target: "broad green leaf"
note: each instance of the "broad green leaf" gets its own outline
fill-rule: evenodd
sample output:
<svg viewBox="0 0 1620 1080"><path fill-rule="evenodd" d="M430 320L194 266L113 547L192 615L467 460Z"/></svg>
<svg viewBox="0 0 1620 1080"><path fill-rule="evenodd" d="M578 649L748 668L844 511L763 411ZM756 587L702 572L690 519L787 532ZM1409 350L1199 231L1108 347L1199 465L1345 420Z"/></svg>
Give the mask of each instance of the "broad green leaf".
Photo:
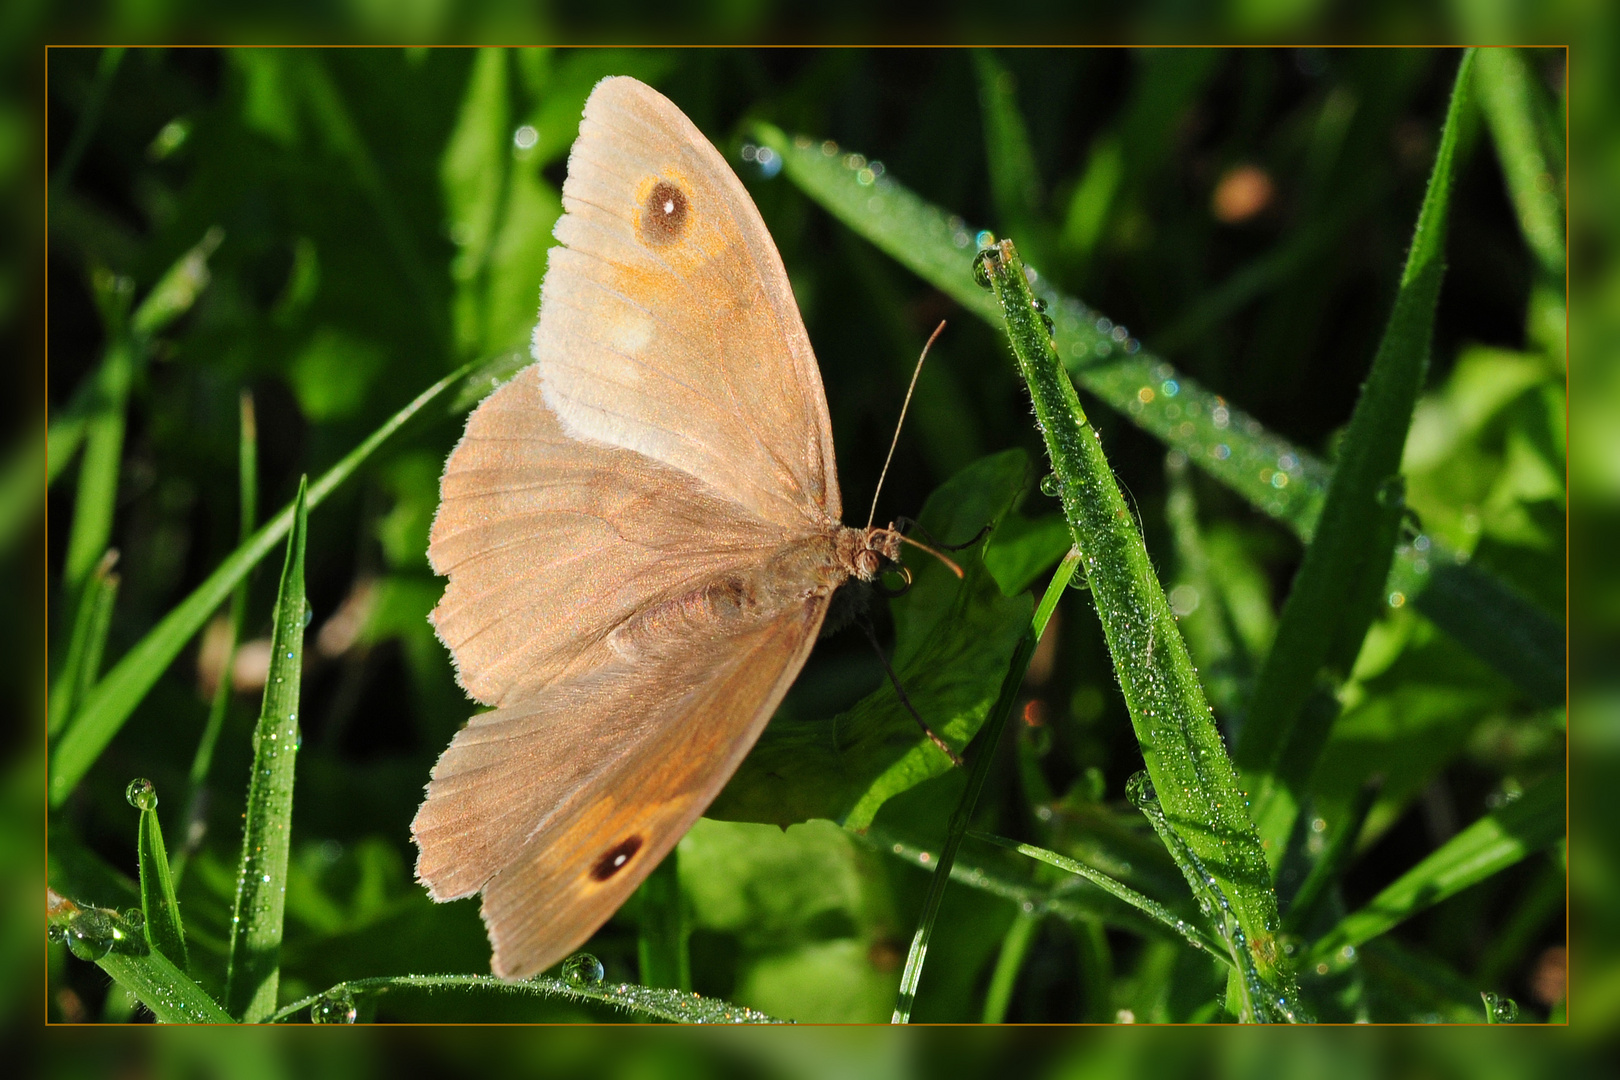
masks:
<svg viewBox="0 0 1620 1080"><path fill-rule="evenodd" d="M1480 818L1391 884L1360 909L1346 916L1335 928L1312 945L1309 961L1337 965L1346 961L1355 948L1382 935L1405 920L1498 873L1551 844L1565 833L1565 777L1560 773L1537 782L1509 804Z"/></svg>
<svg viewBox="0 0 1620 1080"><path fill-rule="evenodd" d="M1466 53L1459 67L1444 129L1394 306L1344 439L1320 518L1282 612L1274 644L1259 672L1235 755L1254 805L1252 812L1273 867L1282 859L1290 831L1338 709L1319 688L1318 678L1343 679L1385 597L1384 588L1403 504L1398 479L1402 450L1425 375L1444 266L1445 241L1459 129L1466 102L1473 53ZM1314 693L1323 704L1306 708Z"/></svg>
<svg viewBox="0 0 1620 1080"><path fill-rule="evenodd" d="M293 522L293 506L288 504L229 555L213 573L140 640L85 697L51 756L49 793L52 806L61 805L180 651L245 576L288 532ZM444 391L458 384L469 368L464 367L437 382L398 412L308 488L308 505L313 511L396 431Z"/></svg>
<svg viewBox="0 0 1620 1080"><path fill-rule="evenodd" d="M290 852L295 764L301 736L299 718L304 633L308 603L305 596L304 567L308 516L307 479L301 482L294 506L294 521L277 595L271 642L271 658L260 716L253 735L254 757L249 781L237 889L233 911L227 999L229 1010L251 1024L268 1019L276 1009L287 873Z"/></svg>
<svg viewBox="0 0 1620 1080"><path fill-rule="evenodd" d="M858 831L867 827L885 800L951 768L950 762L921 732L888 683L833 719L778 714L706 815L712 818L786 825L816 817L829 818ZM961 582L929 556L908 550L905 559L915 578L911 590L890 605L897 631L892 664L909 698L933 730L956 748L967 744L985 720L1018 639L1029 618L1030 602L1025 596L1006 598L982 563L982 544L952 555L967 574ZM1014 450L982 459L945 483L927 500L919 520L925 532L945 543L962 543L1003 518L1030 483L1029 464L1022 451Z"/></svg>

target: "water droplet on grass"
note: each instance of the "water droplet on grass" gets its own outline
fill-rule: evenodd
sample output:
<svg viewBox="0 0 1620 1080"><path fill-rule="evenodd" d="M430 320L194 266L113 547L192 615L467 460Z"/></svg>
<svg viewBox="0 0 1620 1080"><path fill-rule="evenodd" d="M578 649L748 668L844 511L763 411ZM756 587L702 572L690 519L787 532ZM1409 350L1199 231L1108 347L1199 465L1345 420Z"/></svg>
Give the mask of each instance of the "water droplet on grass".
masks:
<svg viewBox="0 0 1620 1080"><path fill-rule="evenodd" d="M130 805L141 810L154 810L158 803L158 799L154 784L150 780L143 778L137 778L129 783L126 789L126 798Z"/></svg>
<svg viewBox="0 0 1620 1080"><path fill-rule="evenodd" d="M603 980L605 973L602 963L591 953L578 953L564 961L561 971L561 978L568 984L579 987L593 987L599 985Z"/></svg>
<svg viewBox="0 0 1620 1080"><path fill-rule="evenodd" d="M357 1007L352 996L344 990L330 990L322 995L310 1008L310 1019L313 1024L354 1024L357 1018Z"/></svg>

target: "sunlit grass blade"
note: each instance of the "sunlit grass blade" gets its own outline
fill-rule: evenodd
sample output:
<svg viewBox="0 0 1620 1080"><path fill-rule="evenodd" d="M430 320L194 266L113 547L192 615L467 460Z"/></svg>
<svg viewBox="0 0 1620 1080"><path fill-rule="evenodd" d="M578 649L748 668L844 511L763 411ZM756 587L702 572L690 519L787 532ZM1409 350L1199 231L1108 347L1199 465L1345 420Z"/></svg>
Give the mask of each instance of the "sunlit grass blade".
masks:
<svg viewBox="0 0 1620 1080"><path fill-rule="evenodd" d="M1331 471L1329 464L1269 431L1259 422L1148 351L1123 327L1038 278L1033 289L1046 300L1060 359L1079 385L1142 429L1187 454L1191 462L1308 542L1316 526ZM821 140L802 136L791 138L772 125L756 121L750 128L753 137L782 156L784 177L857 234L992 325L1001 325L1000 307L962 271L962 261L973 252L975 227L918 197L888 173L871 180L851 165L851 155L827 153ZM1391 585L1472 650L1488 645L1468 617L1475 607L1450 595L1462 580L1433 570L1455 564L1457 555L1429 536L1426 547L1403 543L1397 551ZM1518 622L1518 634L1536 644L1501 671L1530 693L1563 680L1563 626L1534 607ZM1503 657L1487 650L1479 654L1494 665Z"/></svg>
<svg viewBox="0 0 1620 1080"><path fill-rule="evenodd" d="M1459 64L1448 114L1393 309L1347 430L1320 519L1283 608L1273 646L1260 669L1235 755L1252 800L1252 813L1272 865L1278 865L1337 708L1304 708L1324 676L1336 682L1345 677L1368 627L1377 615L1402 509L1398 474L1407 432L1426 371L1444 265L1445 243L1458 138L1466 103L1473 52L1467 52Z"/></svg>
<svg viewBox="0 0 1620 1080"><path fill-rule="evenodd" d="M1001 303L1012 351L1033 400L1037 424L1045 439L1062 507L1077 546L1131 721L1167 823L1226 895L1262 981L1285 984L1273 942L1278 910L1258 837L1245 811L1245 801L1163 590L1156 577L1134 517L1129 512L1096 433L1087 420L1030 291L1023 266L1011 242L1003 241L980 254L974 272L982 272Z"/></svg>
<svg viewBox="0 0 1620 1080"><path fill-rule="evenodd" d="M182 921L161 828L156 809L158 802L157 792L149 781L141 779L132 782L127 792L130 802L140 810L137 850L142 909L146 939L151 946L182 970L190 968Z"/></svg>
<svg viewBox="0 0 1620 1080"><path fill-rule="evenodd" d="M1405 920L1465 889L1486 879L1552 843L1565 832L1565 777L1560 773L1535 783L1513 802L1477 820L1373 898L1366 906L1346 916L1336 927L1313 944L1308 962L1335 964L1345 961L1341 953L1380 936Z"/></svg>
<svg viewBox="0 0 1620 1080"><path fill-rule="evenodd" d="M1057 604L1079 564L1078 552L1072 552L1061 561L1015 650L999 694L970 749L968 784L948 824L946 840L938 856L903 970L892 1022L908 1024L933 928L963 838L968 828L976 802L988 775L1005 722L1012 709L1034 651Z"/></svg>
<svg viewBox="0 0 1620 1080"><path fill-rule="evenodd" d="M192 307L212 278L207 261L224 239L223 229L215 226L208 229L200 240L169 267L136 309L130 320L130 331L142 347Z"/></svg>
<svg viewBox="0 0 1620 1080"><path fill-rule="evenodd" d="M271 642L272 650L261 712L253 737L254 757L248 791L231 934L227 1002L228 1009L247 1023L267 1020L276 1007L288 861L290 852L295 764L300 736L299 715L304 631L308 606L305 596L304 563L307 529L307 480L300 482L293 525L277 596Z"/></svg>
<svg viewBox="0 0 1620 1080"><path fill-rule="evenodd" d="M163 955L149 947L143 935L132 928L129 919L112 910L80 905L47 889L47 916L54 936L59 935L76 955L97 963L108 976L151 1010L160 1023L191 1023L228 1024L234 1021L207 993Z"/></svg>
<svg viewBox="0 0 1620 1080"><path fill-rule="evenodd" d="M111 571L117 560L117 551L109 550L98 563L87 586L80 596L73 629L61 668L51 686L48 709L48 732L52 737L61 730L71 716L75 706L99 675L102 656L119 585L119 576Z"/></svg>
<svg viewBox="0 0 1620 1080"><path fill-rule="evenodd" d="M218 568L123 656L101 681L88 693L52 755L49 785L50 804L59 805L67 798L170 663L243 578L286 536L293 522L294 505L288 504L233 552ZM392 417L309 487L307 504L312 511L355 472L389 437L447 389L458 384L469 368L464 367L438 381Z"/></svg>
<svg viewBox="0 0 1620 1080"><path fill-rule="evenodd" d="M1523 52L1510 48L1483 48L1477 53L1475 76L1480 104L1490 130L1525 241L1546 274L1561 279L1565 271L1565 231L1560 194L1562 163L1549 162L1537 133L1537 96L1543 92L1532 74Z"/></svg>
<svg viewBox="0 0 1620 1080"><path fill-rule="evenodd" d="M529 996L567 1002L600 1004L630 1013L686 1024L717 1024L783 1023L763 1012L716 999L672 989L541 977L511 983L486 975L404 975L350 980L286 1005L269 1018L273 1022L287 1021L308 1009L317 1022L351 1022L364 996L395 991L437 992L459 990L494 996Z"/></svg>
<svg viewBox="0 0 1620 1080"><path fill-rule="evenodd" d="M1232 958L1227 949L1213 939L1204 928L1188 921L1156 901L1081 862L1041 847L990 834L974 831L969 834L976 838L1017 852L1080 877L1137 909L1146 916L1174 932L1196 948L1201 949L1228 966L1232 965Z"/></svg>

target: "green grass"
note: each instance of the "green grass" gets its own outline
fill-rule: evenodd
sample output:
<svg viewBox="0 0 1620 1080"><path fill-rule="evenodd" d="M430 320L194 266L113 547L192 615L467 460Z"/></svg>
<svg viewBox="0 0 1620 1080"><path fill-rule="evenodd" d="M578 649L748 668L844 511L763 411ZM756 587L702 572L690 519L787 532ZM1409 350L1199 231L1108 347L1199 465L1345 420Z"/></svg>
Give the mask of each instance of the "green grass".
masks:
<svg viewBox="0 0 1620 1080"><path fill-rule="evenodd" d="M878 53L287 51L157 53L53 53L49 92L67 142L52 160L51 419L43 473L51 514L50 886L62 897L50 974L53 1017L117 1018L132 995L161 1020L565 1021L582 1019L944 1021L1485 1019L1481 993L1516 1001L1521 1021L1561 1016L1532 977L1563 938L1564 346L1547 328L1562 299L1559 105L1545 92L1552 54L1428 52ZM425 618L442 588L424 559L440 467L468 408L522 363L570 137L589 86L607 73L636 73L671 94L739 169L780 247L824 371L846 504L866 505L918 347L944 316L881 507L950 545L990 532L958 555L965 577L918 562L912 591L872 612L907 695L968 764L957 770L917 730L858 632L824 639L758 746L678 852L587 946L604 975L507 986L492 980L475 902L432 905L412 880L408 824L435 756L471 711ZM270 656L266 688L197 691L198 638L221 615L232 657ZM1240 164L1264 169L1275 195L1252 219L1217 220L1212 192ZM133 776L178 796L138 817L123 796ZM975 282L982 223L1005 244ZM74 927L108 947L88 963L69 951Z"/></svg>

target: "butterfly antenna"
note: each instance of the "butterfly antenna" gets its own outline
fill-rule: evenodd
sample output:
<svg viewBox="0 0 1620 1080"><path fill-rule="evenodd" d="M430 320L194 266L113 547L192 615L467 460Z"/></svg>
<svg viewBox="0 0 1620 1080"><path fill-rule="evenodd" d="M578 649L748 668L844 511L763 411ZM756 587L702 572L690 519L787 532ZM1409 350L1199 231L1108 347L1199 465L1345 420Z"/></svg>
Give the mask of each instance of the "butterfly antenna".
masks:
<svg viewBox="0 0 1620 1080"><path fill-rule="evenodd" d="M862 615L859 620L859 624L873 647L898 695L899 699L927 737L946 755L955 766L961 767L964 760L943 739L930 728L910 701L901 683L878 642L875 630L868 616Z"/></svg>
<svg viewBox="0 0 1620 1080"><path fill-rule="evenodd" d="M898 442L898 437L924 361L929 349L945 327L946 323L943 319L938 325L924 346L917 362L902 408L900 416L874 495L868 521L865 527L871 528L881 488Z"/></svg>
<svg viewBox="0 0 1620 1080"><path fill-rule="evenodd" d="M953 560L934 548L897 532L895 533L901 541L916 547L938 559L960 579L964 577L964 573L961 567Z"/></svg>

